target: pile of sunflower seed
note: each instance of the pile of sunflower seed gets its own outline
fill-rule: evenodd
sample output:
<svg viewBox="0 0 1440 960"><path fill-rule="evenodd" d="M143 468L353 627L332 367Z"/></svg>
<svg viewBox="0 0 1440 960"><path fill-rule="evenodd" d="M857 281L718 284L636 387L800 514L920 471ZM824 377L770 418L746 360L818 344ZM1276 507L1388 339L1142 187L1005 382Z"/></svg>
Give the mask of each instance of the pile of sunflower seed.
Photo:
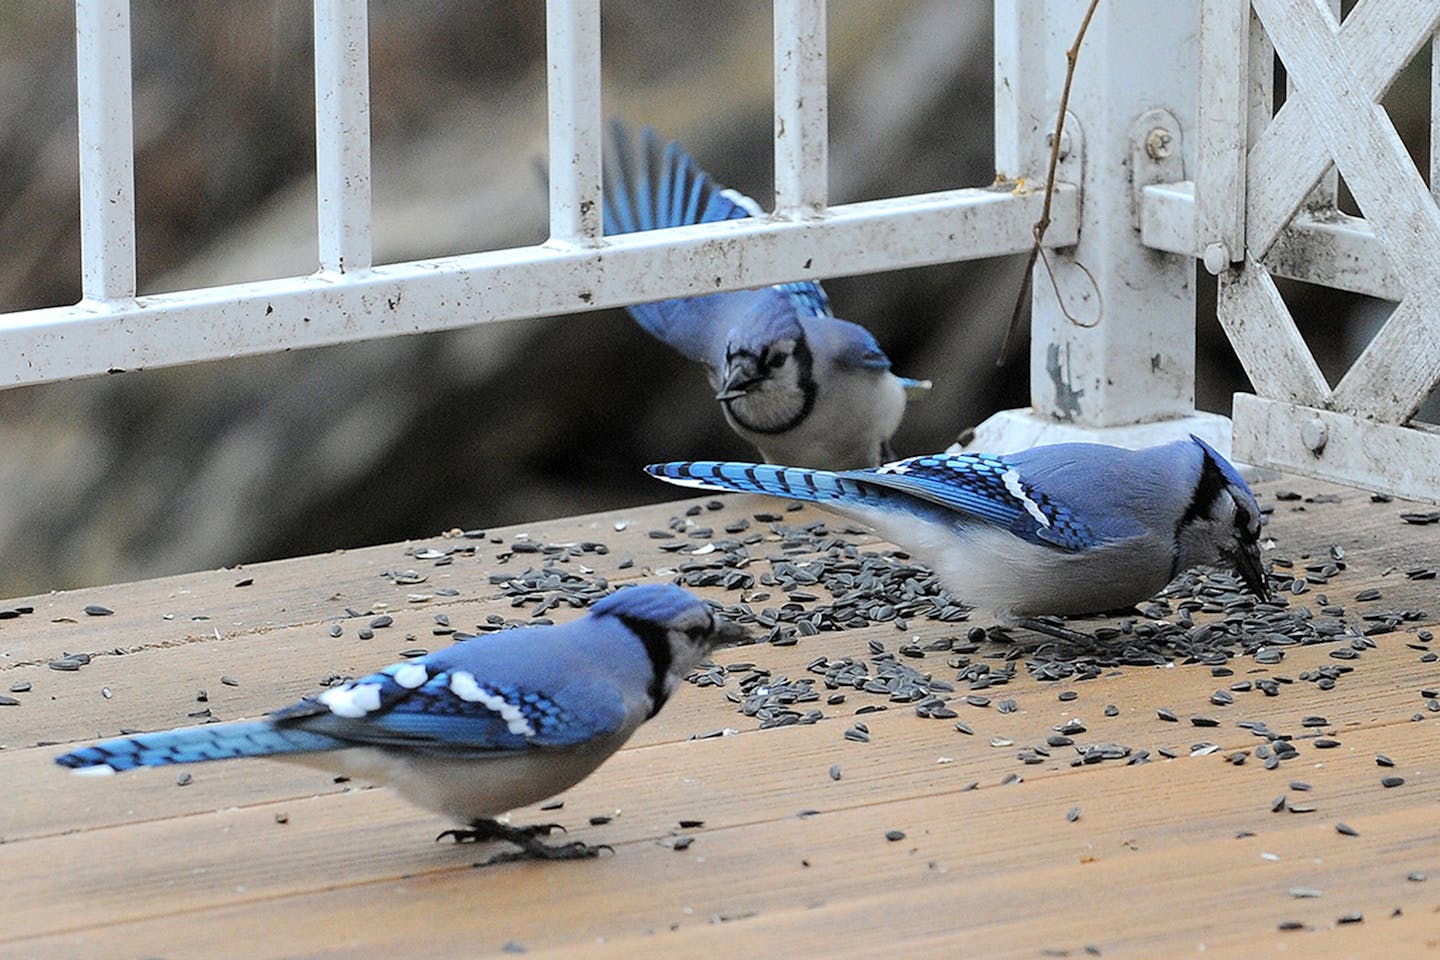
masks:
<svg viewBox="0 0 1440 960"><path fill-rule="evenodd" d="M1230 663L1242 656L1262 665L1280 665L1288 647L1330 643L1335 663L1299 673L1299 680L1330 690L1354 667L1350 664L1375 645L1372 636L1397 630L1426 616L1422 611L1382 609L1378 590L1355 594L1356 615L1323 593L1346 569L1344 551L1337 546L1318 559L1277 557L1271 561L1272 600L1261 602L1229 574L1189 572L1136 612L1094 627L1089 640L1069 642L971 626L964 634L922 641L913 636L893 651L872 638L869 659L820 656L807 666L815 678L788 678L752 664L705 665L688 679L697 685L725 687L738 712L764 727L815 722L822 717L819 700L834 706L851 694L871 698L859 711L904 703L923 717L950 719L955 714L948 704L959 684L973 694L1008 683L1022 669L1041 681L1088 680L1122 667L1193 663L1209 667L1216 678L1234 675ZM800 637L889 623L902 632L915 619L957 624L968 619L970 611L943 589L933 572L899 550L865 550L847 539L866 531L849 525L836 530L823 520L788 525L779 512L726 521L723 536L695 518L724 506L712 500L671 518L665 529L648 531L661 553L674 556L674 568L657 567L683 585L737 592L736 602L717 604L717 612L734 622L759 628L752 640L779 646L794 645ZM489 578L516 607L530 607L531 623L558 605L585 607L609 593L610 584L583 565L585 556L609 553L604 543L545 544L517 538L498 559L536 555L543 565ZM1251 689L1278 696L1281 678L1240 680L1214 694L1217 704ZM1098 744L1080 762L1145 758L1116 745ZM944 654L945 675L913 664L931 654ZM1318 607L1289 605L1291 597L1305 594ZM1429 636L1417 635L1416 648L1428 651Z"/></svg>
<svg viewBox="0 0 1440 960"><path fill-rule="evenodd" d="M1299 567L1287 557L1275 557L1269 575L1273 599L1260 602L1233 576L1223 573L1187 572L1137 612L1094 628L1086 642L1034 641L1026 633L1003 645L987 641L1013 639L1004 629L971 627L965 635L903 643L896 654L872 639L870 660L819 657L808 666L829 690L853 691L893 703L915 704L920 717L951 718L948 702L957 683L974 692L1004 685L1016 675L1019 661L1033 678L1046 681L1093 679L1119 667L1176 664L1207 665L1215 677L1234 676L1230 663L1242 656L1262 665L1279 665L1289 647L1329 643L1334 663L1299 673L1299 679L1328 691L1353 669L1351 662L1376 645L1372 636L1392 632L1427 616L1423 611L1380 608L1381 592L1370 588L1354 595L1357 615L1321 592L1346 571L1344 551L1336 545L1321 559L1306 559ZM967 620L969 611L941 588L933 573L900 551L865 551L843 539L858 530L847 528L837 537L823 521L798 526L780 524L778 515L758 515L780 542L767 541L768 556L752 557L747 549L763 539L752 532L747 541L707 540L715 547L678 565L678 579L690 586L732 586L742 592L740 602L720 606L725 617L766 630L758 641L789 646L799 637L892 621L902 631L911 619L951 622ZM768 671L746 663L737 691L727 693L739 711L766 726L813 722L821 717L817 707L803 712L798 705L821 699L813 681L771 677ZM1144 763L1145 757L1117 744L1092 744L1078 762L1118 759ZM1230 689L1275 696L1292 678L1266 677L1235 682ZM945 665L956 672L943 678L905 663L930 653L947 653ZM690 678L701 685L725 686L726 668L709 666ZM1289 599L1312 591L1315 606L1291 606ZM1428 651L1429 632L1420 631L1411 646ZM1231 691L1217 689L1212 702L1234 702ZM815 588L823 588L834 599L824 603ZM756 576L747 572L762 563L769 566ZM676 517L671 528L684 530L684 522Z"/></svg>

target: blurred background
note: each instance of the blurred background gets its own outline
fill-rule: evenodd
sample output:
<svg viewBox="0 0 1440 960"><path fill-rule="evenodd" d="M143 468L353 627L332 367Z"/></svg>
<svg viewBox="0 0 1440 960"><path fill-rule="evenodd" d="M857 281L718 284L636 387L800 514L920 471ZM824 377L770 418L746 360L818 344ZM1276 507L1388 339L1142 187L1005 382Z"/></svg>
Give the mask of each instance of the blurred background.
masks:
<svg viewBox="0 0 1440 960"><path fill-rule="evenodd" d="M672 499L676 492L641 475L638 466L653 460L751 455L725 425L700 370L651 340L619 310L550 318L0 392L0 597L154 576ZM141 293L311 273L315 268L311 0L235 0L215 5L133 0L138 254ZM544 0L371 0L375 262L502 248L545 239ZM980 0L831 0L831 202L986 184L992 180L991 4ZM771 204L771 6L751 0L608 0L603 7L605 111L678 140L720 181ZM0 23L0 311L73 303L80 295L72 5L48 0L4 0ZM1023 265L1013 258L825 281L837 315L868 325L902 374L933 379L932 395L912 407L894 445L904 455L941 449L993 411L1028 403L1024 343L1004 370L994 365ZM1285 294L1332 377L1364 343L1392 306L1293 284ZM1247 385L1213 317L1213 289L1201 270L1199 407L1228 412L1231 393ZM1428 53L1422 55L1384 101L1417 158L1428 150Z"/></svg>

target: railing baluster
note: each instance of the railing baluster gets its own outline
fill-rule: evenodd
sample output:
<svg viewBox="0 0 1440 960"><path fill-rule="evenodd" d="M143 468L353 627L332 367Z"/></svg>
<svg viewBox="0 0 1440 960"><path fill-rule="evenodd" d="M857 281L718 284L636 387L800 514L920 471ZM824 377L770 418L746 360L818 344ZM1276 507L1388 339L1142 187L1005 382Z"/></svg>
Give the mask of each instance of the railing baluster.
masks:
<svg viewBox="0 0 1440 960"><path fill-rule="evenodd" d="M371 171L369 103L368 13L366 0L314 0L317 191L319 253L321 270L342 273L366 270L372 266Z"/></svg>
<svg viewBox="0 0 1440 960"><path fill-rule="evenodd" d="M135 225L130 9L128 0L76 0L78 117L82 270L82 289L85 300L110 300L134 297L136 289Z"/></svg>
<svg viewBox="0 0 1440 960"><path fill-rule="evenodd" d="M603 230L601 171L602 144L601 115L600 0L547 0L547 52L548 64L550 237L556 241L585 244L597 241Z"/></svg>
<svg viewBox="0 0 1440 960"><path fill-rule="evenodd" d="M788 219L803 219L818 216L828 205L828 125L826 0L774 0L775 185L775 214Z"/></svg>

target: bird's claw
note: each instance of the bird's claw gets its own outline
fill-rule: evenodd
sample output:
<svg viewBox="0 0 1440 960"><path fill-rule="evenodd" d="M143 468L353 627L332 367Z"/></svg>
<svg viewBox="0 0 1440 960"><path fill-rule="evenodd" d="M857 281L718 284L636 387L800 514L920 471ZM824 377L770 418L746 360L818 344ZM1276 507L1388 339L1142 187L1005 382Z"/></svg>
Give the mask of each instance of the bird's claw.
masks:
<svg viewBox="0 0 1440 960"><path fill-rule="evenodd" d="M492 840L502 840L521 846L535 842L538 837L548 836L556 831L567 832L564 826L557 823L537 824L520 827L503 824L493 820L481 820L473 822L468 828L454 828L443 831L436 836L436 843L448 837L454 839L456 843L474 843Z"/></svg>

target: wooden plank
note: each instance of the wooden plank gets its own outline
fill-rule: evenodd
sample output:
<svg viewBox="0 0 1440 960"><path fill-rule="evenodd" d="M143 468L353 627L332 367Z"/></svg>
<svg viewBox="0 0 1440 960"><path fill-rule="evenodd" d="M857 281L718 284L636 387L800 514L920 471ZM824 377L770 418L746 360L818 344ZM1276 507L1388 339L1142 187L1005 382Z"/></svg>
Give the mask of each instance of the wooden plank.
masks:
<svg viewBox="0 0 1440 960"><path fill-rule="evenodd" d="M1016 700L1014 713L956 703L973 736L900 705L866 716L871 743L845 740L855 709L884 700L852 691L817 724L757 731L719 688L687 688L611 762L566 795L560 811L517 810L516 823L558 818L581 840L615 844L618 855L597 862L468 869L492 850L428 842L445 823L383 791L336 785L323 775L275 762L191 766L192 784L178 787L172 770L87 781L52 768L53 748L30 748L11 733L73 737L138 715L164 724L192 707L196 679L237 671L240 687L206 686L223 716L262 711L303 692L333 667L364 669L392 659L407 630L422 644L435 609L472 616L511 608L476 592L397 613L397 625L367 641L331 638L324 620L138 650L64 675L33 664L0 674L45 681L1 717L0 776L20 789L0 817L0 899L13 919L0 930L0 956L113 956L118 942L137 955L289 956L337 953L426 956L500 952L510 940L533 952L600 956L787 944L795 954L843 957L950 947L1006 957L1097 944L1106 956L1154 956L1206 950L1265 952L1297 935L1315 957L1355 942L1334 918L1360 908L1375 943L1417 948L1422 929L1403 920L1375 927L1393 905L1416 917L1435 907L1432 889L1403 879L1412 868L1440 877L1440 852L1430 808L1440 782L1440 746L1422 690L1438 683L1411 633L1380 635L1329 695L1300 678L1330 660L1331 644L1287 648L1281 665L1234 660L1235 679L1288 675L1276 698L1240 692L1228 708L1208 702L1225 680L1198 666L1120 669L1093 680L1041 684L1023 675L988 695ZM1293 478L1259 486L1262 503L1272 506L1267 553L1300 561L1342 543L1349 567L1320 590L1358 615L1374 607L1434 608L1434 582L1404 579L1407 566L1440 555L1435 528L1402 524L1403 503L1372 503L1366 494ZM797 678L817 655L869 657L871 646L957 634L969 625L916 622L802 637L794 647L750 646L720 653L718 663L750 661ZM1025 766L1017 755L1077 716L1088 728L1077 740L1181 753L1170 763L1070 765L1073 748L1052 748L1049 761ZM238 592L269 612L271 590L313 599L331 579L320 562L291 581L257 565L255 587L235 590L227 573L198 594L225 603ZM635 528L612 533L611 546L633 551L634 571L675 560L647 536L691 503L634 511ZM1237 767L1223 757L1260 743L1237 722L1255 719L1297 737L1301 756L1267 772L1253 756ZM692 520L716 527L776 504L738 496ZM704 820L689 851L670 850L680 818ZM54 625L35 617L0 622L0 629L43 632ZM1269 813L1277 793L1315 810L1312 814ZM946 676L946 653L906 662ZM1294 916L1316 933L1280 935L1275 924ZM1290 899L1290 885L1324 888L1319 901ZM689 735L727 726L744 733L690 742ZM1202 739L1221 746L1218 756L1184 756ZM1011 649L994 643L979 653L999 666ZM1341 744L1323 752L1308 738L1322 729ZM758 572L779 542L753 548ZM1371 585L1384 595L1369 605L1351 599ZM1379 751L1396 757L1393 772L1373 765ZM1218 728L1188 726L1196 714L1216 717ZM1387 791L1378 777L1390 771L1407 780ZM1296 486L1307 498L1276 500L1278 489ZM127 637L149 628L114 616ZM555 541L554 526L534 524L531 534ZM1307 714L1325 714L1328 727L1304 727ZM1170 707L1183 722L1161 722L1156 707ZM1286 791L1290 779L1311 781L1311 792ZM709 589L708 595L733 603L741 594ZM1340 817L1362 836L1335 834ZM904 830L906 841L885 841L886 829ZM495 562L473 559L479 580ZM1410 630L1437 622L1436 609Z"/></svg>
<svg viewBox="0 0 1440 960"><path fill-rule="evenodd" d="M816 798L843 785L784 775L785 749L758 751L724 739L655 749L703 752L706 783L687 783L691 796L632 808L603 831L578 830L583 839L622 840L614 857L576 865L531 864L470 872L475 850L413 842L420 825L404 806L375 790L288 805L289 824L275 824L272 807L241 810L23 842L23 860L6 848L5 875L28 880L6 897L25 926L7 925L5 946L44 951L27 939L48 936L73 956L85 955L84 931L150 927L180 941L125 934L148 951L173 952L194 935L197 909L216 942L213 955L288 955L324 951L338 930L361 931L371 949L399 956L407 943L426 942L425 953L452 950L487 935L536 946L590 947L594 937L700 924L712 918L873 899L879 891L902 892L932 906L931 933L952 935L967 915L1029 926L1031 947L1135 938L1138 946L1175 949L1222 915L1258 937L1293 915L1314 924L1352 909L1432 907L1435 892L1406 880L1408 872L1440 869L1440 849L1428 803L1440 781L1440 744L1426 724L1403 724L1390 729L1353 731L1322 763L1276 773L1206 757L1132 767L1104 767L966 792L952 781L909 798L845 805ZM707 820L690 849L680 854L652 841L665 835L677 811ZM653 751L630 751L614 764L620 777L653 781L659 765ZM1314 813L1271 813L1272 798L1300 774L1313 789L1289 794L1316 806ZM1372 755L1379 749L1398 757L1408 784L1391 791L1380 786ZM733 791L754 761L764 757L764 791ZM458 898L485 904L481 927L435 919L464 917ZM1127 917L1164 916L1164 923L1139 931L1109 922ZM1319 888L1321 904L1296 903L1287 892L1293 885ZM551 911L533 908L539 891L575 922L557 925ZM778 746L812 732L789 727L764 736ZM215 907L243 913L235 927L209 912ZM797 820L792 811L809 802L825 812ZM1355 828L1358 837L1338 834L1337 819ZM891 828L907 833L903 843L884 838ZM1225 881L1196 889L1197 876ZM1080 819L1069 823L1065 811L1079 805ZM1166 912L1185 902L1185 917Z"/></svg>
<svg viewBox="0 0 1440 960"><path fill-rule="evenodd" d="M665 529L669 515L715 500L706 498L653 514L641 524L613 517L636 517L634 511L496 532L501 544L486 543L486 553L435 568L405 556L401 545L248 567L242 574L255 581L252 587L234 589L237 572L194 574L126 586L94 589L6 603L35 603L36 614L0 622L0 690L16 682L32 683L19 708L0 714L0 746L114 735L122 727L149 729L195 722L188 714L205 708L226 719L255 716L316 690L318 682L337 675L358 675L395 661L405 649L448 646L449 638L434 635L436 613L444 613L456 629L474 630L490 615L526 620L531 608L515 608L488 579L493 574L542 566L532 553L503 558L522 533L533 533L532 541L552 544L596 540L608 530L610 553L556 558L556 568L613 580L670 581L684 557L662 551L663 545L684 541L699 547L714 540L652 540L650 529ZM758 497L735 497L719 512L706 510L698 519L723 539L723 526L777 509L777 503ZM795 560L810 554L782 552L782 540L757 521L751 529L766 539L748 549L758 575L770 569L770 557ZM217 615L203 623L221 635L162 617L176 596ZM45 664L66 651L95 653L92 663L77 672L56 672ZM411 568L431 575L424 585L397 584L380 576L382 570ZM839 529L834 518L810 509L784 513L786 526L826 522ZM357 635L372 619L368 611L389 613L395 622L366 641ZM114 616L83 617L84 604L105 601L115 608ZM56 611L80 615L76 623L51 623L47 615ZM548 614L558 620L581 613L563 604ZM869 534L846 538L862 547L879 543ZM433 592L447 585L459 590L459 597L445 597ZM246 598L256 607L254 623L243 615ZM431 599L415 604L406 598L418 590ZM347 606L367 612L357 619L344 616ZM733 603L742 594L711 592ZM203 705L195 700L202 687L210 699ZM238 687L221 683L222 675L236 680Z"/></svg>
<svg viewBox="0 0 1440 960"><path fill-rule="evenodd" d="M1212 739L1229 751L1251 747L1256 737L1232 725L1239 720L1262 720L1274 729L1304 734L1299 718L1316 710L1303 688L1271 698L1257 690L1236 694L1233 706L1219 709L1208 701L1214 689L1228 687L1229 680L1193 676L1191 672L1129 667L1093 681L1071 681L998 692L991 696L1016 700L1015 714L958 705L962 717L975 731L973 739L960 737L945 723L915 722L910 708L902 704L864 717L877 741L903 735L923 756L972 749L997 737L1014 743L985 762L1032 777L1051 770L1065 770L1073 751L1055 750L1056 760L1034 768L1014 762L1018 750L1044 743L1053 728L1079 716L1092 730L1078 742L1119 742L1137 751L1166 748L1184 753L1195 740ZM59 775L49 764L56 747L0 752L0 780L31 783L35 800L6 815L1 829L6 840L260 802L293 799L336 790L323 774L279 764L221 764L186 768L192 779L184 789L175 787L173 772L144 772L94 783ZM1323 707L1333 731L1359 725L1402 722L1425 705L1416 693L1434 680L1435 668L1419 661L1419 653L1403 645L1414 636L1401 632L1374 638L1378 647L1352 663L1356 674L1342 681L1343 700ZM630 748L680 742L721 727L754 732L758 721L738 713L719 688L682 691L660 716L639 731ZM753 661L772 670L775 676L806 677L805 665L818 656L868 658L872 640L896 648L897 633L882 627L806 638L794 647L743 647L716 658L720 662ZM814 767L823 773L834 760L826 760L859 707L887 706L886 698L849 692L844 705L818 705L828 718L819 725ZM1262 668L1246 657L1235 661L1236 674L1243 679L1299 675L1335 661L1327 657L1335 644L1286 649L1283 664ZM1188 725L1188 717L1213 716L1225 724L1222 730L1198 730ZM936 654L912 664L945 677L944 655ZM925 641L951 632L938 623L905 633ZM1179 725L1158 722L1155 711L1164 706L1182 718ZM1000 667L1009 648L995 643L987 652ZM971 769L969 775L997 780L1004 774ZM1348 596L1363 586L1336 581ZM1103 707L1115 703L1120 715L1104 718ZM1055 699L1062 690L1077 694L1074 702Z"/></svg>
<svg viewBox="0 0 1440 960"><path fill-rule="evenodd" d="M13 748L41 741L67 741L114 734L122 728L154 729L197 722L188 714L205 708L224 719L256 716L318 689L320 680L338 673L355 675L392 661L408 646L437 646L444 638L429 637L432 608L396 611L396 625L362 641L348 627L344 639L331 638L324 625L316 624L145 650L123 657L99 657L79 673L61 673L38 666L16 668L0 676L32 682L32 692L18 696L23 705L0 712L0 740ZM1267 532L1284 555L1323 554L1334 541L1345 548L1352 568L1336 578L1332 593L1341 600L1371 586L1383 589L1385 606L1404 609L1436 606L1429 582L1406 580L1398 573L1424 555L1396 537L1424 532L1399 522L1400 508L1324 483L1308 483L1301 489L1338 503L1279 502ZM819 653L864 659L872 639L894 648L902 637L917 637L924 641L953 634L966 625L918 622L902 635L889 625L804 639L794 648L744 648L719 657L721 663L754 658L783 675L805 676L804 666ZM636 744L681 738L727 726L743 729L754 724L734 713L707 711L702 700L678 696L657 721L640 730ZM761 500L745 496L715 515L721 523L752 514ZM155 802L155 793L192 805L191 794L148 779L154 785L135 803ZM74 812L63 791L38 808L63 819ZM459 603L474 616L452 622L461 626L484 617L471 608L492 608L463 599L450 601L452 614ZM315 778L281 767L298 790L314 789ZM49 625L24 619L4 622L42 631ZM1008 648L996 645L987 651L998 667ZM649 566L652 555L637 551L637 566ZM234 676L240 685L231 687L218 682L222 675ZM1315 522L1334 532L1332 537L1308 528ZM205 688L210 702L196 703L196 691ZM663 559L650 540L638 546ZM711 593L733 603L738 594ZM13 836L21 827L17 822L3 831ZM0 771L8 759L0 753ZM557 616L575 615L564 609Z"/></svg>

